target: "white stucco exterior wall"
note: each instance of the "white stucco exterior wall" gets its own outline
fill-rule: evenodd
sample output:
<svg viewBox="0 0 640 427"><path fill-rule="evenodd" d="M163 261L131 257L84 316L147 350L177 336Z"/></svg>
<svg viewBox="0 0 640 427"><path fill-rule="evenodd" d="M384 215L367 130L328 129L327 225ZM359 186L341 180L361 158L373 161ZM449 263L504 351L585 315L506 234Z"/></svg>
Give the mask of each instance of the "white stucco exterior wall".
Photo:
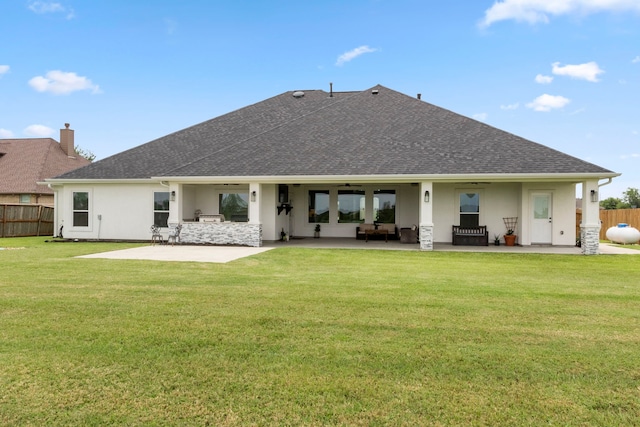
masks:
<svg viewBox="0 0 640 427"><path fill-rule="evenodd" d="M523 219L520 238L520 243L524 245L528 245L532 244L531 225L532 213L533 209L532 202L532 196L535 194L551 194L551 227L552 245L565 245L570 246L576 244L576 212L575 183L524 183L522 190L522 212Z"/></svg>
<svg viewBox="0 0 640 427"><path fill-rule="evenodd" d="M65 185L59 198L59 206L55 206L61 214L60 220L64 225L64 237L74 239L122 239L143 240L150 239L150 228L153 223L153 196L155 191L168 191L167 187L157 184L90 184L86 185ZM73 227L73 192L89 192L89 223L87 227Z"/></svg>
<svg viewBox="0 0 640 427"><path fill-rule="evenodd" d="M519 207L521 184L515 183L498 183L473 185L455 184L439 184L435 183L433 191L434 197L434 242L451 243L452 237L451 233L453 225L459 225L459 194L466 192L476 192L480 194L480 204L479 221L480 225L486 225L489 233L489 239L492 243L495 234L501 236L506 232L503 217L512 217L519 216Z"/></svg>

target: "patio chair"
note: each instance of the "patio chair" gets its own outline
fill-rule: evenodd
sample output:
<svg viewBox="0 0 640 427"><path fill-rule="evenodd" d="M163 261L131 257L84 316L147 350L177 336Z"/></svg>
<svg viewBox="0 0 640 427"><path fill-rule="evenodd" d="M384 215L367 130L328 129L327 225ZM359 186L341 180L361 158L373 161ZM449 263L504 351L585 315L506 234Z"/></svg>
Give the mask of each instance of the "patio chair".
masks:
<svg viewBox="0 0 640 427"><path fill-rule="evenodd" d="M159 243L162 244L163 242L163 237L160 233L159 227L155 225L152 225L150 229L150 230L152 234L151 244Z"/></svg>
<svg viewBox="0 0 640 427"><path fill-rule="evenodd" d="M183 224L179 224L170 230L168 236L167 241L167 245L170 241L171 243L172 247L175 243L180 241L180 232Z"/></svg>

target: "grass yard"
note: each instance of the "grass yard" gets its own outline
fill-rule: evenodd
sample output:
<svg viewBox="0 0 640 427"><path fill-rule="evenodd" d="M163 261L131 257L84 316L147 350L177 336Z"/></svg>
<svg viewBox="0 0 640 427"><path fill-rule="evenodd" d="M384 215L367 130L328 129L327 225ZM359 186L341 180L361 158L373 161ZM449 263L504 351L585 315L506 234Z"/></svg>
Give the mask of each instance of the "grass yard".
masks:
<svg viewBox="0 0 640 427"><path fill-rule="evenodd" d="M107 425L280 426L414 426L418 425L601 426L640 425L640 256L599 256L307 249L283 248L225 264L79 259L73 256L136 245L101 243L44 243L44 238L0 239L0 305L0 424L7 426Z"/></svg>

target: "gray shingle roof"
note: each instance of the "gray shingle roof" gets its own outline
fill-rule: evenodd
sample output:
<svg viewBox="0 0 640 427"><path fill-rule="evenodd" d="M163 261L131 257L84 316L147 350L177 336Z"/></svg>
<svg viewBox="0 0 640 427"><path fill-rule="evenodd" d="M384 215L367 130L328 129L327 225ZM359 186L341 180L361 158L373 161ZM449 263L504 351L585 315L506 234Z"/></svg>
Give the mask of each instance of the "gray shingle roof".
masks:
<svg viewBox="0 0 640 427"><path fill-rule="evenodd" d="M304 97L296 98L291 91L160 138L58 177L66 179L128 179L170 176L236 176L375 175L406 174L410 175L511 174L609 174L613 172L539 144L381 86L363 91L333 93L333 97L321 90L304 91Z"/></svg>

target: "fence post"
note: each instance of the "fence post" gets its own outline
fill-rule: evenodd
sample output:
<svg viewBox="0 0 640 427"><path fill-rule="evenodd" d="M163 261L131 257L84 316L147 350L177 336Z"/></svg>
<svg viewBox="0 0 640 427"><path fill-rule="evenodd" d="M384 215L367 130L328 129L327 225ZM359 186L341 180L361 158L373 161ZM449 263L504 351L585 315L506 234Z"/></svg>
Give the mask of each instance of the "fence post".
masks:
<svg viewBox="0 0 640 427"><path fill-rule="evenodd" d="M36 235L39 236L40 236L40 232L42 220L43 210L43 206L41 205L39 206L38 207L38 221L36 231Z"/></svg>

